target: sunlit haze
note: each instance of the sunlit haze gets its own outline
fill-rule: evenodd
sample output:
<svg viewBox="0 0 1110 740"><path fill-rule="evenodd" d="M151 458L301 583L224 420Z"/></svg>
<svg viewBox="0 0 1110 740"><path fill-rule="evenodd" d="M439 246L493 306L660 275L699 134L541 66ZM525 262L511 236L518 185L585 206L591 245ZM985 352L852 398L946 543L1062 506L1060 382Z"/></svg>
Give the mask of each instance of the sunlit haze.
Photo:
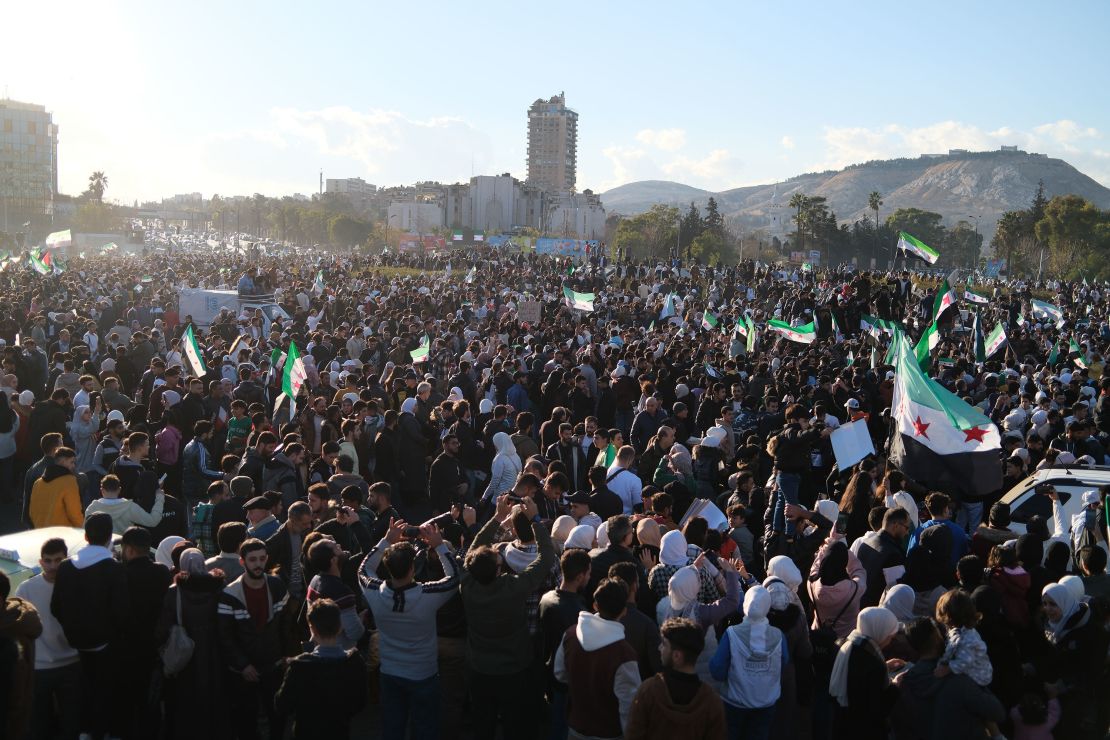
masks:
<svg viewBox="0 0 1110 740"><path fill-rule="evenodd" d="M1105 92L1110 4L1100 1L1043 3L608 3L293 3L7 3L0 13L6 33L0 47L0 96L47 106L59 128L59 189L79 195L93 169L108 173L108 200L154 199L183 192L275 195L316 192L321 168L326 177L360 177L376 185L465 180L473 174L525 174L526 110L535 99L565 92L567 105L579 113L577 188L600 190L640 179L667 179L716 190L879 158L1011 145L1065 159L1106 186L1110 184L1110 97Z"/></svg>

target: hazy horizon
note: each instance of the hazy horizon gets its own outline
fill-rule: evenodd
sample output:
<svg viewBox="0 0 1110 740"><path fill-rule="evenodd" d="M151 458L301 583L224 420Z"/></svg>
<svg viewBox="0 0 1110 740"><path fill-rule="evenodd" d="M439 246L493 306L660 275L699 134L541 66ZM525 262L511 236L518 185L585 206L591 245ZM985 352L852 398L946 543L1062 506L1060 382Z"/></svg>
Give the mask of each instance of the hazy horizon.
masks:
<svg viewBox="0 0 1110 740"><path fill-rule="evenodd" d="M1110 4L1087 0L1048 10L1028 2L998 7L941 2L927 7L858 2L846 13L821 5L678 10L661 2L632 5L568 3L552 12L524 11L509 2L469 6L431 2L419 9L350 5L317 15L286 1L260 6L203 2L179 9L128 2L99 7L66 2L5 8L13 33L0 51L0 96L47 106L59 128L59 186L63 193L78 195L95 169L108 174L110 201L156 200L178 193L280 195L317 192L318 177L360 177L379 186L466 180L473 174L525 173L527 106L564 90L568 106L579 112L578 189L599 192L639 179L672 180L714 192L877 159L1010 145L1064 159L1102 184L1110 187L1110 102L1098 91L1110 59L1100 31L1110 25ZM1012 40L1028 37L1036 29L1036 50L1021 50Z"/></svg>

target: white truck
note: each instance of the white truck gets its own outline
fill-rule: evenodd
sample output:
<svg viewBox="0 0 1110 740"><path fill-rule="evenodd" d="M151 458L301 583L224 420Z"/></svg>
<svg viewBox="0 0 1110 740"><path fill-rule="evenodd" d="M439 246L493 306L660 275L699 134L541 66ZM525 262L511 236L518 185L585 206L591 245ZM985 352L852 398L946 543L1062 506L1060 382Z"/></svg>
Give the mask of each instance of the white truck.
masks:
<svg viewBox="0 0 1110 740"><path fill-rule="evenodd" d="M199 327L207 329L224 308L228 309L238 316L246 309L253 313L256 308L262 311L264 331L268 333L270 325L277 318L287 321L292 317L279 305L273 302L273 294L254 296L240 296L236 290L201 289L197 288L180 288L179 293L179 314L183 320L185 316L191 316Z"/></svg>

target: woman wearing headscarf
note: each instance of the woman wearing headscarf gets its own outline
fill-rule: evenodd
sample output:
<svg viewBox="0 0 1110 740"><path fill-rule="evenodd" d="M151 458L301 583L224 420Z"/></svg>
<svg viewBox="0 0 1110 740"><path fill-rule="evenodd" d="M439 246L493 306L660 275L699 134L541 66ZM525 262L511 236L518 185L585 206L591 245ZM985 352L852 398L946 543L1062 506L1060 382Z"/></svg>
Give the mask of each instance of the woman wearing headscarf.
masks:
<svg viewBox="0 0 1110 740"><path fill-rule="evenodd" d="M664 534L660 541L659 561L648 574L648 585L657 598L661 600L667 597L669 581L676 572L692 562L688 554L688 545L682 532L675 530ZM700 582L698 596L701 603L711 603L717 599L720 593L714 578L706 568L698 572Z"/></svg>
<svg viewBox="0 0 1110 740"><path fill-rule="evenodd" d="M838 638L846 638L855 625L861 599L866 591L866 570L842 539L829 537L819 550L809 572L808 589L814 612L812 626L815 630L826 624L832 628Z"/></svg>
<svg viewBox="0 0 1110 740"><path fill-rule="evenodd" d="M709 663L717 647L716 624L736 611L740 604L741 595L739 575L729 561L721 559L717 562L726 582L726 594L709 605L698 601L700 582L700 570L717 570L703 554L696 559L693 565L680 568L668 581L667 596L659 601L656 610L657 624L662 625L668 618L681 617L690 619L699 625L705 633L705 648L699 656L696 666L697 675L715 689L718 685L709 668Z"/></svg>
<svg viewBox="0 0 1110 740"><path fill-rule="evenodd" d="M1038 667L1038 677L1049 683L1054 683L1061 706L1061 720L1055 731L1055 738L1101 738L1106 727L1097 727L1098 711L1101 702L1105 701L1105 682L1103 670L1110 638L1088 604L1079 600L1066 584L1053 583L1044 587L1042 594L1044 633L1049 646Z"/></svg>
<svg viewBox="0 0 1110 740"><path fill-rule="evenodd" d="M484 499L490 500L512 488L522 469L522 463L510 436L504 432L499 432L492 437L496 453L492 461L490 479L483 495Z"/></svg>
<svg viewBox="0 0 1110 740"><path fill-rule="evenodd" d="M163 539L156 548L154 561L173 571L175 567L172 556L173 550L176 545L186 541L185 538L177 535L171 535Z"/></svg>
<svg viewBox="0 0 1110 740"><path fill-rule="evenodd" d="M902 661L886 661L881 652L897 631L898 620L890 611L882 607L867 607L858 614L856 627L840 647L834 663L829 685L829 692L836 704L833 737L862 740L885 740L888 736L887 717L898 698L898 688L890 682L888 667L900 667Z"/></svg>
<svg viewBox="0 0 1110 740"><path fill-rule="evenodd" d="M803 578L795 562L789 557L781 555L773 557L768 563L767 572L768 579L774 578L784 583L790 594L790 602L803 609L798 592L803 582ZM766 587L766 579L763 583Z"/></svg>
<svg viewBox="0 0 1110 740"><path fill-rule="evenodd" d="M771 626L780 630L785 638L789 660L783 667L781 678L781 694L777 703L770 737L791 740L797 736L797 719L800 703L810 705L813 689L813 676L811 661L813 652L805 612L795 601L797 597L781 579L769 576L763 584L770 597L770 610L767 617Z"/></svg>
<svg viewBox="0 0 1110 740"><path fill-rule="evenodd" d="M223 572L218 569L207 573L204 556L199 549L189 548L180 555L180 569L165 596L157 630L158 644L165 644L173 625L182 625L194 644L191 659L182 671L166 680L166 724L170 737L180 740L202 737L224 738L229 736L225 720L228 710L224 703L225 693L222 689L225 670L219 644L217 610L219 597L225 584Z"/></svg>
<svg viewBox="0 0 1110 740"><path fill-rule="evenodd" d="M895 658L904 660L908 662L916 662L920 656L911 644L906 632L916 618L914 610L918 597L911 587L905 584L896 584L884 593L879 605L888 609L895 615L899 623L898 628L891 640L883 650L884 657L888 659Z"/></svg>
<svg viewBox="0 0 1110 740"><path fill-rule="evenodd" d="M557 552L561 552L567 539L570 535L572 530L576 527L576 523L574 519L567 515L561 515L554 520L551 530L551 538Z"/></svg>
<svg viewBox="0 0 1110 740"><path fill-rule="evenodd" d="M691 452L683 445L676 442L672 446L668 454L661 459L654 473L652 482L661 489L673 481L679 481L689 489L694 490L696 486L693 474Z"/></svg>
<svg viewBox="0 0 1110 740"><path fill-rule="evenodd" d="M730 738L746 738L761 740L769 737L776 712L776 705L782 694L783 672L791 657L783 632L771 625L768 616L773 598L762 586L756 585L748 590L744 598L744 619L741 624L732 626L724 631L710 663L710 670L713 677L722 683L721 690Z"/></svg>
<svg viewBox="0 0 1110 740"><path fill-rule="evenodd" d="M589 552L594 548L596 540L596 530L592 527L588 525L577 525L571 530L564 544L563 550L581 549Z"/></svg>
<svg viewBox="0 0 1110 740"><path fill-rule="evenodd" d="M76 455L75 470L80 473L86 473L92 469L94 455L97 443L96 435L101 421L100 410L100 403L98 398L94 409L87 405L78 406L75 410L72 421L68 424L69 433L73 443Z"/></svg>
<svg viewBox="0 0 1110 740"><path fill-rule="evenodd" d="M422 426L414 415L417 405L417 398L411 397L402 402L397 431L398 453L401 483L401 499L405 507L411 507L420 503L422 499L426 499L428 465L426 461L426 451L427 441L422 430Z"/></svg>

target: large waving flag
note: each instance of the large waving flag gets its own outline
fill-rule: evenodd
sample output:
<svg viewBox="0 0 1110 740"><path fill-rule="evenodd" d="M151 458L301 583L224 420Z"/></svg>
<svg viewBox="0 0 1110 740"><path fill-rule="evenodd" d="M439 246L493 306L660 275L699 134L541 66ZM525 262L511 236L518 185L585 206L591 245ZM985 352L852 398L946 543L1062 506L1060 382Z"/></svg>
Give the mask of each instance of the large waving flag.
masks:
<svg viewBox="0 0 1110 740"><path fill-rule="evenodd" d="M817 337L816 328L814 322L796 327L792 327L786 322L774 319L770 319L767 324L767 328L777 332L788 339L792 341L805 344L809 344L815 341Z"/></svg>
<svg viewBox="0 0 1110 740"><path fill-rule="evenodd" d="M678 314L677 311L675 297L674 293L668 293L665 299L664 304L659 317L660 320L665 320Z"/></svg>
<svg viewBox="0 0 1110 740"><path fill-rule="evenodd" d="M476 270L476 266L472 266L472 267L468 272L465 278L465 282L468 284L471 284L475 282L477 275Z"/></svg>
<svg viewBox="0 0 1110 740"><path fill-rule="evenodd" d="M747 329L746 354L752 354L755 350L758 337L757 329L753 320L750 316L746 316Z"/></svg>
<svg viewBox="0 0 1110 740"><path fill-rule="evenodd" d="M1035 318L1049 319L1059 324L1064 323L1064 318L1062 310L1058 307L1052 304L1034 299L1031 301L1032 313Z"/></svg>
<svg viewBox="0 0 1110 740"><path fill-rule="evenodd" d="M413 364L424 362L428 357L430 349L430 338L426 333L417 349L410 352L410 356L412 360Z"/></svg>
<svg viewBox="0 0 1110 740"><path fill-rule="evenodd" d="M288 351L285 356L282 377L282 392L275 400L275 410L281 405L283 398L287 397L289 401L289 417L291 422L295 417L296 411L296 398L305 382L307 375L302 357L296 347L295 343L291 341Z"/></svg>
<svg viewBox="0 0 1110 740"><path fill-rule="evenodd" d="M1085 353L1076 341L1074 337L1069 339L1069 352L1077 356L1073 358L1073 362L1081 369L1087 369L1088 365Z"/></svg>
<svg viewBox="0 0 1110 740"><path fill-rule="evenodd" d="M316 276L313 287L314 293L321 296L325 291L325 286L323 272L321 269Z"/></svg>
<svg viewBox="0 0 1110 740"><path fill-rule="evenodd" d="M573 309L591 312L594 310L594 305L595 295L592 293L580 293L573 290L568 286L564 286L563 290L567 306Z"/></svg>
<svg viewBox="0 0 1110 740"><path fill-rule="evenodd" d="M930 488L980 495L982 491L997 491L1002 485L1002 470L998 460L1000 437L998 429L989 418L921 372L907 342L898 340L898 358L892 407L895 429L889 458L909 477Z"/></svg>
<svg viewBox="0 0 1110 740"><path fill-rule="evenodd" d="M963 294L963 299L969 302L984 305L989 303L989 299L974 293L966 289Z"/></svg>
<svg viewBox="0 0 1110 740"><path fill-rule="evenodd" d="M927 245L906 232L900 231L897 246L898 250L919 258L930 264L934 264L939 257L939 253Z"/></svg>
<svg viewBox="0 0 1110 740"><path fill-rule="evenodd" d="M1057 363L1059 355L1059 350L1060 344L1058 338L1051 348L1047 358L1047 364L1051 367Z"/></svg>
<svg viewBox="0 0 1110 740"><path fill-rule="evenodd" d="M719 319L714 314L708 310L704 310L701 324L702 328L709 330L714 329L719 327L720 323Z"/></svg>
<svg viewBox="0 0 1110 740"><path fill-rule="evenodd" d="M946 277L938 288L934 303L932 320L935 324L941 315L951 306L956 304L958 300L956 292L951 286L948 279Z"/></svg>
<svg viewBox="0 0 1110 740"><path fill-rule="evenodd" d="M195 336L191 323L187 327L182 337L182 341L184 352L184 357L189 364L192 375L199 378L203 378L207 373L207 368L201 351Z"/></svg>
<svg viewBox="0 0 1110 740"><path fill-rule="evenodd" d="M933 323L925 331L920 338L915 348L914 352L920 371L927 372L931 362L931 351L939 344L940 336L937 324Z"/></svg>
<svg viewBox="0 0 1110 740"><path fill-rule="evenodd" d="M73 243L72 234L70 229L60 231L51 233L46 236L44 244L47 249L58 249L71 247Z"/></svg>
<svg viewBox="0 0 1110 740"><path fill-rule="evenodd" d="M1000 349L1006 343L1007 336L1002 323L997 323L995 327L986 339L985 353L988 358Z"/></svg>
<svg viewBox="0 0 1110 740"><path fill-rule="evenodd" d="M745 316L741 315L736 321L734 328L734 333L740 336L747 337L748 332L748 328L745 320Z"/></svg>
<svg viewBox="0 0 1110 740"><path fill-rule="evenodd" d="M35 272L41 275L46 275L52 273L52 266L46 262L38 249L30 251L29 256L30 265L34 270Z"/></svg>

